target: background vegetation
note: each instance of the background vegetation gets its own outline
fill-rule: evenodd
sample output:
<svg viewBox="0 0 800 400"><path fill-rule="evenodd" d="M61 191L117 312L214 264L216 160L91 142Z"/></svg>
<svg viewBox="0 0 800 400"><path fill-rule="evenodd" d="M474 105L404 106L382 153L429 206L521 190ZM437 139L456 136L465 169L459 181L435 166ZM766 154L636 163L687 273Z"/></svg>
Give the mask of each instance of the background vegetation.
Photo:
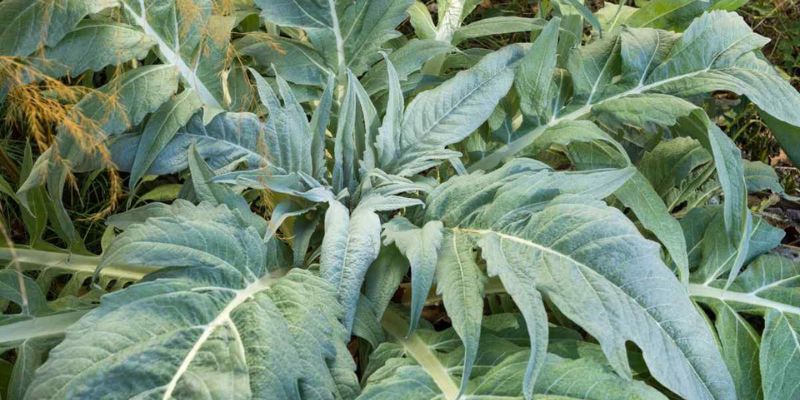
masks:
<svg viewBox="0 0 800 400"><path fill-rule="evenodd" d="M33 160L52 142L55 126L64 115L53 111L59 107L33 95L21 104L4 104L0 138L0 172L8 182L17 182L23 161L26 144L32 143ZM774 167L786 191L793 195L800 195L800 170L789 161L765 124L761 122L756 107L723 94L716 97L718 102L717 123L730 133L748 159L763 162ZM764 52L771 62L784 72L795 88L800 89L800 3L796 0L754 0L745 3L739 11L756 32L771 39ZM131 204L131 194L120 187L112 189L108 174L95 174L78 175L65 194L65 204L83 237L87 248L94 253L99 252L102 235L105 228L100 221L105 212L118 204ZM786 246L800 246L800 210L796 204L784 200L774 205L775 200L751 198L751 206L760 206L769 218L787 231ZM538 10L538 2L523 0L491 1L485 0L467 21L472 21L495 16L515 16L534 17ZM2 210L12 241L26 242L26 233L18 210L9 204ZM176 190L180 177L166 176L145 185L143 193L150 193L151 201L167 195L169 190ZM511 43L527 41L529 35L518 33L475 40L474 47L496 49ZM103 74L90 74L94 85L101 85L104 81ZM413 31L409 21L405 21L398 29L406 33ZM57 236L50 234L45 241L61 245ZM592 8L598 9L604 5L604 1L592 1ZM59 89L69 91L70 87L51 82ZM164 183L166 187L151 193L146 189L162 187ZM427 6L434 12L437 6L434 1ZM147 201L147 195L134 200ZM79 96L81 93L68 93L68 96Z"/></svg>

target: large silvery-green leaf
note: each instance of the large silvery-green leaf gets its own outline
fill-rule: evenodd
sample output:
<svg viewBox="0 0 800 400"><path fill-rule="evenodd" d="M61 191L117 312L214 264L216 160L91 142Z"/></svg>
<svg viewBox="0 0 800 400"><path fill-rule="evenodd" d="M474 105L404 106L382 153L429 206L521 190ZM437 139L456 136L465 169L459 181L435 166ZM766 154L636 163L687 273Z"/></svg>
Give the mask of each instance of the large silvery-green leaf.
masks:
<svg viewBox="0 0 800 400"><path fill-rule="evenodd" d="M434 191L428 198L427 218L441 219L454 230L478 237L490 272L494 267L504 273L497 273L510 293L515 286L534 288L548 297L561 312L597 338L614 369L624 376L631 376L624 343L631 340L643 350L644 358L653 376L672 391L688 398L734 398L732 380L718 352L712 336L688 298L686 290L663 262L657 245L644 239L633 224L621 212L591 198L604 198L613 187L600 179L603 172L586 173L586 183L583 187L568 173L552 173L561 179L548 180L546 171L508 173L520 169L520 164L510 163L486 177L500 184L481 186L484 190L474 190L481 176L454 178ZM519 308L530 307L530 301L519 305L519 294L516 298ZM579 193L583 196L570 195L557 197L561 193Z"/></svg>
<svg viewBox="0 0 800 400"><path fill-rule="evenodd" d="M91 125L87 130L98 136L109 136L119 134L142 121L148 113L152 112L171 97L177 88L177 73L170 65L152 65L134 69L121 75L97 90L85 96L75 106L74 113L80 113L80 118L85 118L87 125L91 123L96 124L97 131L93 133ZM73 145L66 145L61 143L73 143L77 141L66 131L58 137L64 141L59 143L59 152L66 158L70 158L78 148ZM77 165L81 160L69 159L73 165Z"/></svg>
<svg viewBox="0 0 800 400"><path fill-rule="evenodd" d="M293 27L310 28L331 28L338 23L336 4L336 0L317 0L313 1L281 0L277 1L257 0L256 3L263 11L263 17L268 19L276 24Z"/></svg>
<svg viewBox="0 0 800 400"><path fill-rule="evenodd" d="M49 75L58 77L66 75L77 76L88 70L97 71L108 65L119 64L128 60L144 58L153 46L155 42L135 27L129 25L111 22L87 20L81 23L54 46L45 48L43 58L36 58L32 60L38 68ZM86 51L91 48L91 52Z"/></svg>
<svg viewBox="0 0 800 400"><path fill-rule="evenodd" d="M722 233L723 221L722 215L718 213L712 217L704 233L702 240L696 242L697 250L701 252L702 257L692 274L691 280L696 283L708 285L728 273L728 285L730 285L740 269L736 264L748 262L757 256L779 245L785 234L781 229L772 226L759 217L748 214L751 228L747 234L743 233L741 239L733 241ZM711 213L715 211L713 207L708 209Z"/></svg>
<svg viewBox="0 0 800 400"><path fill-rule="evenodd" d="M123 260L133 265L168 267L150 275L142 282L103 298L100 306L85 316L67 331L65 340L51 352L48 360L39 370L25 397L32 399L57 398L151 397L168 398L309 398L324 399L353 396L357 390L352 361L346 356L346 333L339 320L342 314L334 289L323 280L306 271L294 270L283 276L283 270L252 227L244 228L226 208L200 204L196 209L207 217L201 220L179 214L169 217L151 218L144 223L130 226L109 248L101 266Z"/></svg>
<svg viewBox="0 0 800 400"><path fill-rule="evenodd" d="M144 119L146 115L161 106L177 89L177 73L171 66L163 65L141 67L127 72L97 90L87 95L76 104L73 110L73 118L85 126L86 134L93 136L89 138L74 138L69 127L64 126L60 127L56 144L38 159L32 175L19 191L23 192L31 185L37 185L44 177L48 161L52 160L57 164L66 163L75 168L80 168L88 156L95 150L95 146L103 141L106 136L118 135ZM97 142L80 143L87 140Z"/></svg>
<svg viewBox="0 0 800 400"><path fill-rule="evenodd" d="M643 155L639 163L639 169L660 196L665 198L669 190L677 186L690 175L693 170L707 164L711 161L711 155L698 141L687 137L680 137L674 139L662 141L651 150ZM659 110L657 107L652 110Z"/></svg>
<svg viewBox="0 0 800 400"><path fill-rule="evenodd" d="M745 224L746 198L747 189L744 174L744 166L741 160L741 153L736 146L705 114L701 109L684 100L676 97L657 94L647 94L643 95L635 95L609 100L595 107L594 112L598 115L606 115L622 123L628 123L641 126L647 123L665 126L673 126L677 135L688 136L700 142L706 150L713 155L717 174L725 196L725 226L730 236L735 237Z"/></svg>
<svg viewBox="0 0 800 400"><path fill-rule="evenodd" d="M574 49L570 52L567 68L571 75L574 91L574 101L578 104L592 104L599 99L607 96L609 91L613 89L613 78L619 72L621 61L619 50L621 40L619 35L610 35L582 47Z"/></svg>
<svg viewBox="0 0 800 400"><path fill-rule="evenodd" d="M454 334L452 329L439 332L421 329L405 338L403 329L405 322L392 311L388 311L383 325L393 337L393 341L381 344L373 353L365 373L367 377L366 385L359 399L417 399L421 400L436 399L454 400L460 397L457 382L462 372L460 365L464 348L453 340ZM659 392L641 382L623 379L601 363L588 358L571 360L548 353L539 378L533 390L524 398L545 399L625 400L666 399ZM481 336L481 352L476 361L473 375L460 398L523 398L522 381L529 350L524 343L518 343L519 329L506 329L490 324L485 326Z"/></svg>
<svg viewBox="0 0 800 400"><path fill-rule="evenodd" d="M660 382L674 391L689 398L729 398L733 396L730 377L720 359L711 336L703 325L703 320L688 301L685 291L662 262L656 247L639 236L638 231L621 214L600 204L578 204L567 202L553 205L515 226L476 230L486 238L482 249L488 252L499 252L515 268L532 268L534 272L529 275L538 289L547 295L564 314L581 325L601 342L604 352L617 372L626 375L630 374L623 343L627 340L634 341L642 350L651 372ZM559 241L569 231L570 241ZM582 280L572 280L569 276L580 276Z"/></svg>
<svg viewBox="0 0 800 400"><path fill-rule="evenodd" d="M0 54L12 56L28 56L41 45L53 46L57 43L77 25L79 21L89 14L97 13L105 9L116 5L116 0L10 0L0 3L0 21L4 21L0 30Z"/></svg>
<svg viewBox="0 0 800 400"><path fill-rule="evenodd" d="M145 135L126 134L111 143L110 150L114 161L119 170L131 171L141 153L148 158L155 156L144 173L160 175L178 172L188 168L188 150L194 144L198 152L213 170L232 169L240 163L245 163L250 170L268 166L269 150L265 145L266 126L255 114L225 112L215 116L208 124L204 124L202 114L195 113L186 125L180 128L166 145L149 142ZM139 148L148 146L148 142L162 148L155 155Z"/></svg>
<svg viewBox="0 0 800 400"><path fill-rule="evenodd" d="M181 128L186 125L196 110L200 108L202 104L194 91L190 89L181 93L165 103L150 116L142 131L141 139L138 144L133 164L130 169L131 173L129 186L133 188L151 167L159 155Z"/></svg>
<svg viewBox="0 0 800 400"><path fill-rule="evenodd" d="M269 118L266 124L265 146L270 152L270 162L288 172L301 172L311 175L313 171L313 165L320 162L320 160L313 160L311 156L313 134L303 109L297 100L288 84L278 75L277 82L283 104L269 85L256 71L251 69L251 74L255 77L258 93L262 103L269 111Z"/></svg>
<svg viewBox="0 0 800 400"><path fill-rule="evenodd" d="M783 313L776 311L770 311L766 317L766 324L761 345L760 358L760 365L762 372L763 391L765 399L775 399L794 398L800 395L800 388L797 384L800 374L800 315Z"/></svg>
<svg viewBox="0 0 800 400"><path fill-rule="evenodd" d="M350 1L330 0L308 1L280 0L259 0L255 3L262 11L262 17L266 20L282 26L303 28L307 30L311 41L321 54L328 66L342 76L349 69L357 75L362 75L370 64L380 59L378 51L386 41L399 35L395 28L406 16L406 11L412 4L413 0L382 0L370 1L364 0Z"/></svg>
<svg viewBox="0 0 800 400"><path fill-rule="evenodd" d="M753 33L741 17L734 13L714 11L696 18L681 36L648 28L628 28L619 34L619 46L611 46L612 37L605 39L605 46L600 42L593 42L576 53L589 59L570 61L575 66L587 66L583 68L572 67L573 71L586 71L587 75L572 76L584 93L545 124L519 134L519 138L508 144L500 147L488 156L470 166L471 171L490 168L522 151L543 132L565 120L584 118L607 101L652 92L687 97L719 90L728 90L745 96L786 129L778 129L777 138L788 144L796 140L796 130L789 128L800 126L795 110L800 108L800 95L765 61L760 57L758 51L766 42L765 38Z"/></svg>
<svg viewBox="0 0 800 400"><path fill-rule="evenodd" d="M737 380L737 388L740 398L761 398L773 400L797 397L800 392L797 383L800 378L800 303L800 264L776 255L764 255L756 259L726 290L721 281L706 285L694 284L689 285L690 294L698 301L711 305L716 315L718 333L726 361ZM760 338L751 325L751 318L745 318L744 314L764 317L765 328Z"/></svg>
<svg viewBox="0 0 800 400"><path fill-rule="evenodd" d="M334 140L334 163L332 177L334 190L339 191L345 188L353 192L358 184L359 168L359 159L366 158L367 148L371 148L372 144L366 141L367 134L357 123L357 118L359 114L359 105L364 105L358 95L360 85L354 75L347 73L347 86L341 102ZM372 105L367 98L366 103ZM364 118L365 124L368 119Z"/></svg>
<svg viewBox="0 0 800 400"><path fill-rule="evenodd" d="M223 97L223 71L226 66L227 50L234 21L233 17L212 15L212 0L204 0L191 2L171 0L167 1L155 0L120 0L122 6L132 23L142 29L148 37L157 43L159 54L163 62L177 68L185 84L192 88L205 105L221 109L228 102Z"/></svg>
<svg viewBox="0 0 800 400"><path fill-rule="evenodd" d="M338 299L347 311L344 320L346 328L351 329L355 314L358 297L363 280L368 268L377 257L380 249L380 220L374 210L362 208L354 211L352 216L346 207L337 201L331 201L325 216L325 234L321 247L320 271L323 278L327 279L336 289L338 293Z"/></svg>
<svg viewBox="0 0 800 400"><path fill-rule="evenodd" d="M683 283L687 283L689 279L689 264L685 238L678 221L669 214L669 210L650 183L639 171L614 194L625 206L633 210L637 217L644 227L652 232L666 248L678 268L680 278Z"/></svg>
<svg viewBox="0 0 800 400"><path fill-rule="evenodd" d="M400 81L398 74L392 62L386 57L385 63L387 72L387 80L388 92L386 110L376 138L375 148L377 157L377 164L381 166L389 165L396 156L397 146L396 140L401 134L403 114L404 112L404 99Z"/></svg>
<svg viewBox="0 0 800 400"><path fill-rule="evenodd" d="M461 141L481 125L490 115L494 107L510 88L514 77L513 65L524 55L524 48L518 45L511 45L487 56L471 69L463 71L436 88L417 95L406 108L399 134L393 139L393 148L384 148L390 155L391 162L380 166L388 172L403 175L411 175L438 164L443 160L459 155L455 151L447 150L445 146Z"/></svg>
<svg viewBox="0 0 800 400"><path fill-rule="evenodd" d="M800 119L795 111L800 105L800 94L785 81L769 63L752 50L757 50L767 43L768 39L753 33L741 17L733 13L711 12L694 21L671 50L662 64L656 67L645 83L656 91L686 96L718 90L726 90L746 96L769 116L769 120L782 127L800 127ZM788 145L797 141L796 129L776 129L776 135L783 145L793 151Z"/></svg>
<svg viewBox="0 0 800 400"><path fill-rule="evenodd" d="M321 86L326 83L326 75L334 73L326 64L324 59L313 47L301 41L259 32L254 32L235 41L234 45L241 54L252 57L261 65L274 67L276 72L288 81L296 84Z"/></svg>
<svg viewBox="0 0 800 400"><path fill-rule="evenodd" d="M254 3L262 10L261 17L268 21L282 26L302 28L310 32L317 32L314 36L319 42L314 43L321 51L324 43L333 48L324 49L334 55L333 70L340 74L345 73L346 58L344 29L340 20L347 6L345 2L339 2L335 0L323 0L307 1L285 0L276 1L268 0L258 0ZM320 59L325 57L319 54Z"/></svg>
<svg viewBox="0 0 800 400"><path fill-rule="evenodd" d="M367 1L358 1L348 8L342 16L342 29L344 35L345 66L355 74L360 75L364 73L372 63L381 59L378 52L385 42L401 35L395 29L406 17L406 11L412 4L414 0L371 0Z"/></svg>
<svg viewBox="0 0 800 400"><path fill-rule="evenodd" d="M393 52L387 57L395 68L401 82L409 80L411 75L419 71L423 66L425 62L437 56L450 52L454 49L450 44L435 40L423 40L413 39ZM360 79L366 90L370 95L372 95L385 89L390 85L386 82L387 64L384 60L370 67L369 71Z"/></svg>
<svg viewBox="0 0 800 400"><path fill-rule="evenodd" d="M493 236L480 238L478 244L482 250L483 257L486 261L488 274L493 277L499 277L502 282L504 288L518 306L525 321L530 338L531 347L522 383L523 392L529 399L534 391L534 386L538 376L542 370L546 355L548 335L547 326L547 315L542 297L537 286L537 281L532 275L535 271L529 268L520 268L515 264L518 260L508 256L502 249L502 242ZM462 234L471 235L471 231L461 231ZM459 233L459 228L453 230Z"/></svg>

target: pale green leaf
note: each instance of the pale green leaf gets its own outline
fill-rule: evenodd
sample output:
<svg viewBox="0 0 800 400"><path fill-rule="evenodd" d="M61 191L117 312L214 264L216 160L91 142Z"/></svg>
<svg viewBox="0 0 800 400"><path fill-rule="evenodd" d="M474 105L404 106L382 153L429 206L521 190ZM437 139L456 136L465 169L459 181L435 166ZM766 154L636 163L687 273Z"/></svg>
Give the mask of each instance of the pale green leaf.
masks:
<svg viewBox="0 0 800 400"><path fill-rule="evenodd" d="M313 134L305 113L288 84L279 75L276 78L281 98L277 96L270 86L256 71L251 69L251 74L255 77L259 97L262 103L269 110L269 117L265 126L266 134L264 143L270 154L269 162L287 172L302 172L308 174L313 174L313 164L310 152L313 138Z"/></svg>
<svg viewBox="0 0 800 400"><path fill-rule="evenodd" d="M792 122L793 123L788 123L772 116L767 112L762 112L761 115L764 120L789 157L795 165L800 164L800 137L800 127Z"/></svg>
<svg viewBox="0 0 800 400"><path fill-rule="evenodd" d="M613 77L620 72L621 59L619 53L620 35L609 35L602 39L571 51L567 66L573 81L575 101L591 104L599 99L607 96L606 92L611 89Z"/></svg>
<svg viewBox="0 0 800 400"><path fill-rule="evenodd" d="M334 23L338 24L338 19L335 18L336 14L335 1L322 0L316 1L280 0L256 0L256 4L262 11L262 17L280 25L305 28L332 28Z"/></svg>
<svg viewBox="0 0 800 400"><path fill-rule="evenodd" d="M453 35L452 42L455 45L467 40L494 35L541 30L544 22L540 19L511 16L494 17L484 18L460 27L456 29Z"/></svg>
<svg viewBox="0 0 800 400"><path fill-rule="evenodd" d="M413 332L416 327L422 312L423 305L432 285L437 264L439 250L441 246L443 234L442 229L442 223L438 221L430 221L420 229L403 217L396 217L385 224L383 229L384 245L394 244L409 261L411 270L412 288L412 298L409 333Z"/></svg>
<svg viewBox="0 0 800 400"><path fill-rule="evenodd" d="M729 327L720 332L724 353L735 375L747 373L737 385L741 397L745 399L746 393L753 393L766 399L779 399L796 397L798 388L797 384L800 373L798 367L800 320L800 264L776 255L765 255L758 258L726 289L722 288L722 281L714 282L708 285L689 284L690 294L698 301L710 304L718 315L718 324L728 322ZM756 314L765 317L765 327L760 340L741 313ZM735 326L738 331L731 331Z"/></svg>
<svg viewBox="0 0 800 400"><path fill-rule="evenodd" d="M692 171L701 166L711 162L711 154L703 148L699 142L694 139L686 137L679 137L674 139L661 141L650 151L644 154L639 164L640 170L660 196L664 197L668 190L678 185L689 176ZM641 99L643 102L648 101L646 97ZM652 111L660 111L655 106Z"/></svg>
<svg viewBox="0 0 800 400"><path fill-rule="evenodd" d="M578 95L574 106L546 124L521 134L513 142L498 148L491 154L470 166L469 170L488 169L522 151L544 130L563 121L581 118L608 101L617 100L647 92L667 93L684 97L724 90L744 95L768 114L790 127L800 125L794 110L800 108L800 96L775 70L755 52L766 43L766 39L752 32L740 16L733 13L713 11L694 20L686 31L669 46L669 50L660 47L665 44L663 40L652 40L663 35L655 34L621 35L622 47L637 49L636 54L651 54L652 62L627 62L613 48L614 36L592 43L575 51L579 56L575 60L570 56L571 70ZM615 76L627 76L640 76L639 84L630 80L619 80L617 85L609 85ZM791 142L792 129L783 129L786 144ZM727 230L738 226L729 212ZM616 72L619 57L624 60ZM641 74L651 70L643 80Z"/></svg>
<svg viewBox="0 0 800 400"><path fill-rule="evenodd" d="M529 117L544 121L548 120L552 115L551 103L553 79L556 65L556 56L560 19L555 17L544 27L529 51L520 62L515 83L515 87L520 99L520 108L523 114Z"/></svg>
<svg viewBox="0 0 800 400"><path fill-rule="evenodd" d="M446 54L454 49L450 44L435 40L424 40L412 39L402 46L389 54L388 59L392 64L396 71L399 80L402 82L409 80L411 75L417 72L423 67L424 63L438 56ZM371 67L367 73L361 78L361 82L368 93L373 95L389 87L386 77L388 67L386 61L381 61Z"/></svg>
<svg viewBox="0 0 800 400"><path fill-rule="evenodd" d="M448 229L445 233L436 269L437 288L436 293L441 296L454 330L462 340L464 348L464 369L460 385L460 392L464 392L470 376L471 371L479 350L479 343L483 313L483 286L486 278L476 262L473 252L473 243L468 236Z"/></svg>
<svg viewBox="0 0 800 400"><path fill-rule="evenodd" d="M87 70L99 71L106 66L119 64L134 59L143 59L156 43L133 26L112 22L87 20L81 23L53 47L46 48L42 58L33 58L33 62L39 69L48 74L57 77L68 75L76 77Z"/></svg>
<svg viewBox="0 0 800 400"><path fill-rule="evenodd" d="M151 167L156 159L181 128L186 125L194 113L201 107L202 103L193 90L189 89L181 93L174 98L161 105L150 117L144 127L136 152L135 158L130 170L131 174L128 185L133 188Z"/></svg>
<svg viewBox="0 0 800 400"><path fill-rule="evenodd" d="M537 281L534 277L536 270L532 268L526 268L525 261L519 259L515 256L510 256L503 247L502 239L496 235L483 235L478 244L482 250L483 257L487 263L487 271L490 277L499 276L504 287L517 305L525 320L530 339L531 348L530 353L522 382L523 392L527 398L531 398L534 391L534 385L543 368L545 360L548 340L547 316L542 297L537 286Z"/></svg>
<svg viewBox="0 0 800 400"><path fill-rule="evenodd" d="M778 194L783 194L785 193L778 176L775 170L770 166L759 161L752 161L744 160L744 172L747 185L747 189L750 193L768 190Z"/></svg>
<svg viewBox="0 0 800 400"><path fill-rule="evenodd" d="M0 299L12 302L19 306L22 315L29 316L36 315L48 311L47 301L44 294L34 280L18 271L14 268L0 270Z"/></svg>
<svg viewBox="0 0 800 400"><path fill-rule="evenodd" d="M10 0L0 3L0 20L3 26L0 30L0 54L11 56L26 56L32 53L41 45L54 46L66 35L73 30L80 20L90 14L94 14L117 4L116 0L57 0L53 1L27 0Z"/></svg>
<svg viewBox="0 0 800 400"><path fill-rule="evenodd" d="M320 273L322 277L331 283L338 293L339 302L343 305L345 312L343 322L348 332L352 329L356 308L361 286L368 268L377 257L380 249L381 222L378 216L373 209L362 206L353 211L352 215L344 205L335 200L330 202L325 217L325 234L321 247Z"/></svg>
<svg viewBox="0 0 800 400"><path fill-rule="evenodd" d="M739 398L758 399L763 398L761 383L761 375L759 365L759 350L761 339L759 335L746 319L728 304L724 302L712 303L716 316L715 325L720 342L720 350L733 378Z"/></svg>
<svg viewBox="0 0 800 400"><path fill-rule="evenodd" d="M603 30L609 32L620 26L625 24L626 20L634 13L638 11L638 9L627 5L623 2L619 2L619 4L615 4L610 2L605 2L603 7L597 10L595 14Z"/></svg>
<svg viewBox="0 0 800 400"><path fill-rule="evenodd" d="M637 171L628 181L615 192L615 196L627 207L631 209L642 224L644 228L652 232L666 248L678 268L680 280L684 283L688 283L689 277L689 264L686 243L680 224L670 213L663 201L644 176Z"/></svg>
<svg viewBox="0 0 800 400"><path fill-rule="evenodd" d="M269 151L278 149L267 149L264 145L266 133L265 124L253 113L226 113L217 114L208 124L203 123L202 114L195 114L189 121L156 156L146 173L152 175L161 175L179 172L188 167L188 150L192 144L213 170L234 169L239 163L244 163L251 169L268 166L270 155ZM123 135L111 144L110 149L116 166L121 170L127 171L132 168L137 150L141 145L142 135ZM270 170L275 170L275 166L270 166Z"/></svg>
<svg viewBox="0 0 800 400"><path fill-rule="evenodd" d="M654 0L648 2L626 19L626 25L633 27L648 27L679 31L686 27L693 19L703 13L710 5L710 1L706 0Z"/></svg>
<svg viewBox="0 0 800 400"><path fill-rule="evenodd" d="M624 376L630 374L623 342L630 340L640 347L653 376L676 393L693 398L728 398L734 396L730 377L702 320L688 300L682 287L662 262L657 247L642 238L634 226L617 211L600 204L565 199L514 225L468 230L496 241L493 251L500 252L513 268L533 268L529 276L535 284L562 312L597 338L614 369ZM614 301L626 306L609 308ZM570 276L581 276L580 280L569 279ZM566 234L571 240L563 240Z"/></svg>
<svg viewBox="0 0 800 400"><path fill-rule="evenodd" d="M419 1L415 1L414 4L409 7L408 12L411 24L414 29L416 36L421 39L436 39L436 27L434 24L426 5Z"/></svg>
<svg viewBox="0 0 800 400"><path fill-rule="evenodd" d="M185 84L194 90L204 105L220 109L228 103L224 98L222 76L222 72L226 67L226 60L231 31L235 21L233 17L216 15L212 14L212 0L203 0L191 2L166 2L154 0L120 0L121 4L132 24L141 28L148 37L157 43L158 51L163 62L177 69Z"/></svg>
<svg viewBox="0 0 800 400"><path fill-rule="evenodd" d="M766 316L766 320L760 355L760 364L762 371L763 390L765 399L772 400L795 398L800 395L800 387L798 383L800 379L800 315L783 313L776 311L770 311Z"/></svg>
<svg viewBox="0 0 800 400"><path fill-rule="evenodd" d="M321 86L325 84L327 75L333 73L327 65L322 57L314 48L303 42L288 38L260 32L253 32L233 42L236 49L244 55L252 57L257 63L265 67L274 67L276 72L288 81L296 84Z"/></svg>
<svg viewBox="0 0 800 400"><path fill-rule="evenodd" d="M397 153L393 155L391 164L381 166L387 172L402 175L411 175L438 164L443 160L459 154L453 151L445 149L447 145L460 142L481 125L489 116L494 107L510 88L513 80L513 66L524 54L523 48L517 45L511 45L487 56L471 69L463 71L436 88L417 95L407 108L402 124L400 136L395 138Z"/></svg>

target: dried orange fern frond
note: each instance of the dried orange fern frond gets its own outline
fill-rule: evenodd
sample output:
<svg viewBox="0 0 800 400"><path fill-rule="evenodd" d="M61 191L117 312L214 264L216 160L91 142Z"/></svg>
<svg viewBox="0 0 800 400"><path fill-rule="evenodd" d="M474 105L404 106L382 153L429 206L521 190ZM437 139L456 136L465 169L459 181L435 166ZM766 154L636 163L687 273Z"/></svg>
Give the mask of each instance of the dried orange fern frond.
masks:
<svg viewBox="0 0 800 400"><path fill-rule="evenodd" d="M0 57L0 76L4 77L0 83L0 87L9 88L5 101L4 124L33 141L42 153L54 145L57 133L61 133L71 137L83 153L96 156L108 171L110 184L109 193L110 202L109 207L91 218L101 218L109 213L116 207L123 193L121 179L116 170L109 151L105 144L105 137L102 126L112 115L125 116L114 90L101 92L93 88L69 84L49 76L37 68L16 57ZM75 105L87 95L97 96L106 106L102 115L87 116ZM68 181L75 188L74 177L68 173ZM57 160L60 155L57 151L52 154Z"/></svg>

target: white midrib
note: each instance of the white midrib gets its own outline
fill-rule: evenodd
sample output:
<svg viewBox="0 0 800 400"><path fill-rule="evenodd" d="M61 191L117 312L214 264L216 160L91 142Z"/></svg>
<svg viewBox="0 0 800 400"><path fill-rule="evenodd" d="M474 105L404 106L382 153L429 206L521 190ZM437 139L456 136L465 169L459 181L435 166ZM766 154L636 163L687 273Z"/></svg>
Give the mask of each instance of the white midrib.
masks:
<svg viewBox="0 0 800 400"><path fill-rule="evenodd" d="M596 93L601 80L609 66L612 64L613 57L609 57L604 64L593 85L591 91L585 104L588 105L592 104L592 101ZM641 80L640 82L638 86L641 86ZM616 47L616 40L615 45ZM649 62L648 67L649 69Z"/></svg>
<svg viewBox="0 0 800 400"><path fill-rule="evenodd" d="M384 329L402 345L406 353L412 357L427 373L441 391L446 400L457 400L459 393L459 389L445 367L420 337L415 332L405 337L405 330L409 323L392 310L387 310L384 315L382 322Z"/></svg>
<svg viewBox="0 0 800 400"><path fill-rule="evenodd" d="M624 97L643 93L668 83L696 76L700 74L708 72L711 68L706 68L700 70L644 85L638 85L633 88L613 96L607 98L593 104L588 104L574 111L557 118L551 119L548 123L539 126L510 143L502 146L489 155L473 164L468 168L468 172L473 172L479 170L488 170L500 163L508 157L512 156L525 148L541 135L545 130L565 121L576 120L590 113L593 107L612 100L616 100Z"/></svg>
<svg viewBox="0 0 800 400"><path fill-rule="evenodd" d="M453 104L422 132L417 132L413 133L415 138L418 140L423 140L431 135L431 132L439 126L444 119L450 117L453 112L458 109L461 105L472 97L478 90L491 83L501 75L509 71L508 66L499 70L495 73L487 77L477 85L471 89ZM416 103L416 97L406 110ZM405 121L405 117L401 124L404 125Z"/></svg>
<svg viewBox="0 0 800 400"><path fill-rule="evenodd" d="M503 240L507 240L516 243L533 248L539 251L567 260L588 270L593 270L586 265L574 259L570 256L534 242L523 238L492 230L487 229L453 228L466 233L470 233L478 235L496 235ZM678 352L683 355L686 360L686 363L702 385L702 388L708 393L710 397L713 397L707 384L702 378L695 366L681 350ZM645 315L649 316L655 324L664 334L668 338L679 348L677 341L665 330L660 321L656 320L654 316L650 314L649 309L645 309ZM643 308L645 307L634 297L630 297L636 304ZM584 272L580 272L582 276Z"/></svg>
<svg viewBox="0 0 800 400"><path fill-rule="evenodd" d="M344 73L346 66L344 47L344 43L336 9L336 0L328 0L328 7L330 12L332 23L332 28L335 38L337 54L338 74Z"/></svg>
<svg viewBox="0 0 800 400"><path fill-rule="evenodd" d="M748 217L746 222L747 226L740 233L738 243L735 251L728 255L726 259L717 266L713 273L709 274L709 276L702 285L707 286L725 272L726 267L732 259L735 263L731 266L731 270L737 263L741 269L740 258L746 256L747 250L744 246L750 244L748 243L758 226L752 228L750 217ZM725 288L729 287L738 274L738 271L732 271L729 276Z"/></svg>
<svg viewBox="0 0 800 400"><path fill-rule="evenodd" d="M236 292L237 293L212 321L205 326L203 331L185 357L166 387L163 397L164 400L170 399L178 383L200 351L202 347L214 331L219 327L227 323L233 324L230 315L232 311L251 298L256 294L268 289L280 277L273 274L269 274L253 282L243 289Z"/></svg>
<svg viewBox="0 0 800 400"><path fill-rule="evenodd" d="M781 279L753 290L750 294L755 295L759 293L767 290L787 283L796 280L800 280L800 275L796 275L798 276L794 276L787 278Z"/></svg>
<svg viewBox="0 0 800 400"><path fill-rule="evenodd" d="M160 52L165 62L175 65L184 79L197 93L202 102L207 105L212 107L221 108L220 104L197 75L186 63L159 35L148 22L144 14L145 10L144 0L138 0L142 11L142 15L138 14L125 0L121 2L136 24L141 27L147 36L156 41Z"/></svg>
<svg viewBox="0 0 800 400"><path fill-rule="evenodd" d="M511 156L522 150L535 140L539 135L547 129L563 121L578 119L591 112L593 107L604 102L618 99L626 96L644 93L665 84L684 79L693 77L710 71L712 66L716 61L720 57L728 50L746 38L742 37L730 44L722 51L718 52L705 68L658 81L646 85L642 85L643 79L640 79L640 83L636 87L618 94L602 100L594 104L587 104L576 110L559 118L553 118L546 124L538 127L517 139L513 142L499 148L491 154L475 163L467 171L472 172L479 170L488 170L501 162L506 158ZM645 74L652 63L650 59ZM594 88L590 97L594 96Z"/></svg>
<svg viewBox="0 0 800 400"><path fill-rule="evenodd" d="M689 293L691 297L707 298L720 300L724 302L727 301L774 309L786 313L800 316L800 307L793 306L764 298L755 295L751 293L736 292L712 287L700 284L689 284Z"/></svg>

